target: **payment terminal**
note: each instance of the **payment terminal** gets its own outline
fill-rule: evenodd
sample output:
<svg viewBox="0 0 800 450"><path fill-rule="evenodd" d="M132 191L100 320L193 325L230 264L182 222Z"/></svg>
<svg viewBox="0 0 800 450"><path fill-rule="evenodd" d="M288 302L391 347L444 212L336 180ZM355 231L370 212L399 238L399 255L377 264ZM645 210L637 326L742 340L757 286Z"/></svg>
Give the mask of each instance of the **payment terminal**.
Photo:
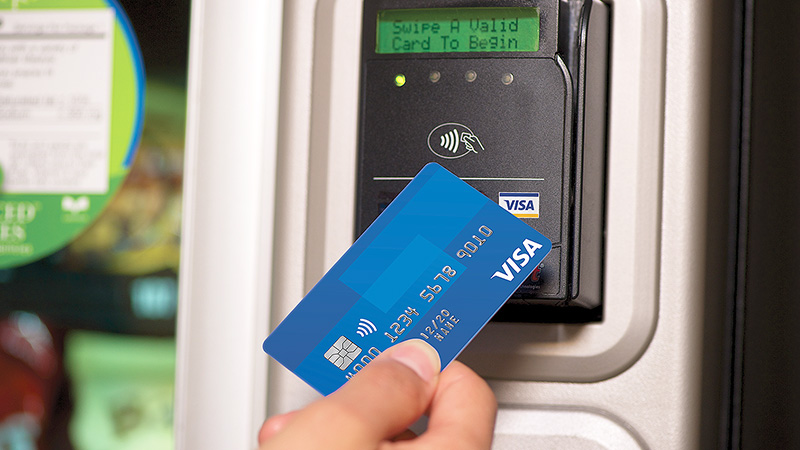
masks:
<svg viewBox="0 0 800 450"><path fill-rule="evenodd" d="M356 225L358 235L365 230L426 163L437 162L554 242L552 251L493 320L521 322L589 322L602 320L602 293L605 168L606 102L609 7L600 1L518 0L490 1L473 0L367 0L364 5L362 43Z"/></svg>

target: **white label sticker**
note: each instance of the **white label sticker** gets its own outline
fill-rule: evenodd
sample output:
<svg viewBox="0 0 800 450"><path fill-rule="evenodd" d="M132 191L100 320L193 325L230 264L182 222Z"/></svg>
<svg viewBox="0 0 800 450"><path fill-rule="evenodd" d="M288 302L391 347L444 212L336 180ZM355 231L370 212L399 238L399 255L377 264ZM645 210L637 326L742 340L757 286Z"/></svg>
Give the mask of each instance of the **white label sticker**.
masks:
<svg viewBox="0 0 800 450"><path fill-rule="evenodd" d="M110 116L112 79L114 15L113 8L102 9L57 11L10 11L0 13L0 165L4 178L2 190L8 193L72 193L105 194L109 187Z"/></svg>

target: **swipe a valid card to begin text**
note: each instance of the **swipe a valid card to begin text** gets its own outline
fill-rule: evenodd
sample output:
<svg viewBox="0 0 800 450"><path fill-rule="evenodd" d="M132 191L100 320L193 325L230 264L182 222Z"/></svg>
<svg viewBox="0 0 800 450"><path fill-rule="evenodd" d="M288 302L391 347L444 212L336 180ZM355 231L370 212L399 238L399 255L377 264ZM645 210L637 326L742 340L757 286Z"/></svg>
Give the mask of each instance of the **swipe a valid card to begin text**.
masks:
<svg viewBox="0 0 800 450"><path fill-rule="evenodd" d="M443 368L458 355L551 250L551 241L442 167L432 163L423 169L270 335L262 345L266 352L322 394L332 393L390 346L408 339L419 338L431 344L439 353Z"/></svg>

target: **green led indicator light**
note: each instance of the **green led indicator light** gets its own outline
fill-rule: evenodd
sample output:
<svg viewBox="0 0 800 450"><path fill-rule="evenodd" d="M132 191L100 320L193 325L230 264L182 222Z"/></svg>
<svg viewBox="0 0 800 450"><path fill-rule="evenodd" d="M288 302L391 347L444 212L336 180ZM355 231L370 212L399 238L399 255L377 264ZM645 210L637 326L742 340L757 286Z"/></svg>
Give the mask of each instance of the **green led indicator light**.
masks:
<svg viewBox="0 0 800 450"><path fill-rule="evenodd" d="M401 74L395 75L394 82L397 87L401 87L406 83L406 79L405 75Z"/></svg>

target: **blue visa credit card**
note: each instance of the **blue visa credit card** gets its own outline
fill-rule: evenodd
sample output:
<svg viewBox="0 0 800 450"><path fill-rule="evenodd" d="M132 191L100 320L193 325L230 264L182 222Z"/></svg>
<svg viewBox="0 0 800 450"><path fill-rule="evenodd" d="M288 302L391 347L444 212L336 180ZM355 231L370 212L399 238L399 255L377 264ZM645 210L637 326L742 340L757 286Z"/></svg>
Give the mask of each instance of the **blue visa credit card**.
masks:
<svg viewBox="0 0 800 450"><path fill-rule="evenodd" d="M414 338L424 339L439 352L443 368L458 355L551 250L551 242L541 234L439 165L431 162L422 170L283 321L265 340L263 347L266 352L325 396L336 390L389 346Z"/></svg>

